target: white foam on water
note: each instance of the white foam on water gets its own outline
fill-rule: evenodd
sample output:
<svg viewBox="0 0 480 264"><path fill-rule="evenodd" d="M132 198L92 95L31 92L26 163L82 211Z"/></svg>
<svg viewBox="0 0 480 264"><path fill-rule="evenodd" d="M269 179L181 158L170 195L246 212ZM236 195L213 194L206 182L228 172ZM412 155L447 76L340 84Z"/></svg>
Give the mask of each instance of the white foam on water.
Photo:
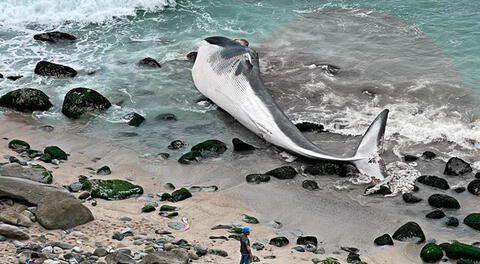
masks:
<svg viewBox="0 0 480 264"><path fill-rule="evenodd" d="M386 197L395 196L401 193L401 194L410 192L414 189L416 179L421 176L421 173L409 164L403 162L395 161L397 162L389 163L386 167L388 176L382 181L367 191L366 194L370 194L378 190L383 186L387 186L391 190L392 194L386 195Z"/></svg>

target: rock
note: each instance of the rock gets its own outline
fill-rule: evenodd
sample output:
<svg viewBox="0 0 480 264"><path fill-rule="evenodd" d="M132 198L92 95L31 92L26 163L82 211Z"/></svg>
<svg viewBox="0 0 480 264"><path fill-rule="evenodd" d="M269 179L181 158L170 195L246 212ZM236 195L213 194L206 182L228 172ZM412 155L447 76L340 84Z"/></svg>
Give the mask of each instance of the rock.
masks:
<svg viewBox="0 0 480 264"><path fill-rule="evenodd" d="M126 254L118 251L117 251L110 254L105 257L105 260L107 264L119 264L117 263L126 264L136 264L136 261Z"/></svg>
<svg viewBox="0 0 480 264"><path fill-rule="evenodd" d="M146 213L150 212L155 211L155 206L150 203L148 203L144 205L141 210L142 212Z"/></svg>
<svg viewBox="0 0 480 264"><path fill-rule="evenodd" d="M472 169L470 165L461 159L456 157L454 157L449 159L446 165L444 172L445 175L456 176L457 176L472 172Z"/></svg>
<svg viewBox="0 0 480 264"><path fill-rule="evenodd" d="M113 236L112 234L112 239L119 240L117 241L122 241L124 238L125 237L122 233L118 232L114 232Z"/></svg>
<svg viewBox="0 0 480 264"><path fill-rule="evenodd" d="M72 119L76 119L80 118L83 114L98 112L107 110L111 105L107 98L102 95L94 90L80 87L81 88L75 88L69 91L65 96L62 108L62 113L66 116Z"/></svg>
<svg viewBox="0 0 480 264"><path fill-rule="evenodd" d="M446 216L444 212L442 210L436 209L438 210L435 210L431 212L426 215L426 218L433 219L440 219Z"/></svg>
<svg viewBox="0 0 480 264"><path fill-rule="evenodd" d="M84 192L82 193L77 197L79 198L77 199L84 200L90 197L90 193L88 192ZM83 189L83 185L82 183L82 187Z"/></svg>
<svg viewBox="0 0 480 264"><path fill-rule="evenodd" d="M191 151L186 153L179 158L178 162L182 164L190 164L194 161L198 162L199 161L202 159L202 153L198 151Z"/></svg>
<svg viewBox="0 0 480 264"><path fill-rule="evenodd" d="M427 243L422 249L420 253L420 256L423 261L428 263L432 263L437 262L441 260L443 256L443 252L441 248L437 245L434 243Z"/></svg>
<svg viewBox="0 0 480 264"><path fill-rule="evenodd" d="M480 179L480 172L477 172L475 175L476 180L477 179Z"/></svg>
<svg viewBox="0 0 480 264"><path fill-rule="evenodd" d="M94 256L101 257L106 257L104 256L108 255L108 251L105 248L101 247L100 248L96 248L93 253Z"/></svg>
<svg viewBox="0 0 480 264"><path fill-rule="evenodd" d="M180 214L177 212L160 212L159 215L164 217L171 218L178 216Z"/></svg>
<svg viewBox="0 0 480 264"><path fill-rule="evenodd" d="M212 139L214 140L208 140L200 143L196 145L191 148L191 151L196 151L200 152L202 156L208 156L212 154L218 155L224 153L227 149L227 148L226 144L218 140Z"/></svg>
<svg viewBox="0 0 480 264"><path fill-rule="evenodd" d="M233 138L232 141L234 151L250 151L255 150L255 147L249 144L244 142L238 138Z"/></svg>
<svg viewBox="0 0 480 264"><path fill-rule="evenodd" d="M159 64L155 59L154 59L150 57L146 57L138 62L138 65L146 67L155 68L161 68L160 62Z"/></svg>
<svg viewBox="0 0 480 264"><path fill-rule="evenodd" d="M296 243L299 245L303 245L307 246L308 245L312 245L316 247L318 246L318 241L316 237L314 236L300 236L299 238L298 236Z"/></svg>
<svg viewBox="0 0 480 264"><path fill-rule="evenodd" d="M164 189L165 188L168 190L174 190L177 188L171 183L167 183L164 185Z"/></svg>
<svg viewBox="0 0 480 264"><path fill-rule="evenodd" d="M219 187L215 185L210 185L212 186L192 186L187 189L191 192L214 192L218 191Z"/></svg>
<svg viewBox="0 0 480 264"><path fill-rule="evenodd" d="M470 193L476 195L480 195L480 179L475 179L468 184L467 188Z"/></svg>
<svg viewBox="0 0 480 264"><path fill-rule="evenodd" d="M41 183L51 184L53 180L52 174L41 165L34 165L30 167L25 167L20 165L16 163L10 163L12 164L7 164L0 167L0 176L7 177L21 178Z"/></svg>
<svg viewBox="0 0 480 264"><path fill-rule="evenodd" d="M111 173L111 169L107 166L103 166L97 170L96 173L98 175L110 175Z"/></svg>
<svg viewBox="0 0 480 264"><path fill-rule="evenodd" d="M69 159L68 158L68 154L63 151L62 149L57 146L48 146L44 149L44 153L45 153L50 155L52 159L65 160Z"/></svg>
<svg viewBox="0 0 480 264"><path fill-rule="evenodd" d="M230 229L233 227L230 225L226 225L218 224L220 225L216 225L211 228L211 230L226 229Z"/></svg>
<svg viewBox="0 0 480 264"><path fill-rule="evenodd" d="M58 31L51 31L53 32L48 32L37 34L35 34L33 38L36 40L49 42L53 43L64 42L68 41L71 42L76 40L76 37L70 34Z"/></svg>
<svg viewBox="0 0 480 264"><path fill-rule="evenodd" d="M272 238L269 242L270 245L275 245L273 246L281 247L285 246L289 244L289 240L285 237L274 237L276 238Z"/></svg>
<svg viewBox="0 0 480 264"><path fill-rule="evenodd" d="M378 190L372 191L373 188L377 186L376 185L372 185L367 187L364 193L366 194L381 195L387 195L392 194L392 193L388 186L383 185L378 188Z"/></svg>
<svg viewBox="0 0 480 264"><path fill-rule="evenodd" d="M300 252L305 252L305 251L304 247L300 246L296 246L292 248L294 250Z"/></svg>
<svg viewBox="0 0 480 264"><path fill-rule="evenodd" d="M360 263L362 262L360 258L360 255L355 253L349 253L347 257L347 263Z"/></svg>
<svg viewBox="0 0 480 264"><path fill-rule="evenodd" d="M141 125L145 120L145 118L139 114L134 112L133 112L124 116L123 119L127 120L129 126L133 126L137 127Z"/></svg>
<svg viewBox="0 0 480 264"><path fill-rule="evenodd" d="M176 206L166 205L162 205L159 210L162 211L176 211L178 208Z"/></svg>
<svg viewBox="0 0 480 264"><path fill-rule="evenodd" d="M390 235L389 234L385 234L383 235L378 237L374 240L374 244L378 246L390 245L394 245L394 243Z"/></svg>
<svg viewBox="0 0 480 264"><path fill-rule="evenodd" d="M412 162L418 160L418 157L413 155L405 155L404 157L404 161L407 162Z"/></svg>
<svg viewBox="0 0 480 264"><path fill-rule="evenodd" d="M259 223L258 219L252 216L246 215L247 214L243 214L241 215L242 221L243 221L250 224L259 224Z"/></svg>
<svg viewBox="0 0 480 264"><path fill-rule="evenodd" d="M109 200L119 200L126 199L143 194L143 188L140 186L132 184L126 181L116 179L112 180L107 180L94 179L88 180L83 184L83 189L90 192L92 198L99 198Z"/></svg>
<svg viewBox="0 0 480 264"><path fill-rule="evenodd" d="M466 188L464 187L458 187L454 188L454 191L457 193L461 193L465 192Z"/></svg>
<svg viewBox="0 0 480 264"><path fill-rule="evenodd" d="M178 202L186 199L192 197L192 195L189 190L185 188L182 188L175 191L171 194L174 200L174 201Z"/></svg>
<svg viewBox="0 0 480 264"><path fill-rule="evenodd" d="M311 180L304 180L302 183L302 187L306 189L311 191L318 190L319 188L318 184L315 181Z"/></svg>
<svg viewBox="0 0 480 264"><path fill-rule="evenodd" d="M281 180L286 179L292 179L297 175L297 171L292 167L290 166L283 166L269 171L264 174L266 174Z"/></svg>
<svg viewBox="0 0 480 264"><path fill-rule="evenodd" d="M28 217L13 210L7 210L3 209L0 213L0 222L4 223L18 226L29 227L33 224L29 217Z"/></svg>
<svg viewBox="0 0 480 264"><path fill-rule="evenodd" d="M15 81L19 79L25 77L22 75L19 75L15 76L7 76L6 78L10 80Z"/></svg>
<svg viewBox="0 0 480 264"><path fill-rule="evenodd" d="M208 252L208 254L216 255L224 257L227 257L228 255L229 254L225 251L220 249L209 249Z"/></svg>
<svg viewBox="0 0 480 264"><path fill-rule="evenodd" d="M446 256L452 259L460 259L460 258L473 260L476 261L480 261L480 248L470 245L465 244L458 242L453 242L444 248L444 250L446 254Z"/></svg>
<svg viewBox="0 0 480 264"><path fill-rule="evenodd" d="M446 225L448 226L457 227L459 226L459 222L458 218L451 216L452 217L447 217L446 221L445 222Z"/></svg>
<svg viewBox="0 0 480 264"><path fill-rule="evenodd" d="M158 121L163 121L161 120L168 121L176 121L177 119L175 115L171 113L165 113L161 114L155 117L155 120Z"/></svg>
<svg viewBox="0 0 480 264"><path fill-rule="evenodd" d="M307 165L304 170L304 174L305 173L312 175L336 175L341 177L345 177L347 175L347 171L343 165L331 162L329 162L323 161L325 162L320 162L313 165Z"/></svg>
<svg viewBox="0 0 480 264"><path fill-rule="evenodd" d="M83 185L83 184L79 182L75 182L71 184L68 187L69 191L72 192L78 192L82 189Z"/></svg>
<svg viewBox="0 0 480 264"><path fill-rule="evenodd" d="M45 61L41 61L37 63L37 64L34 71L36 75L37 74L42 76L55 77L60 78L73 77L77 75L77 71L72 68L71 67L58 64Z"/></svg>
<svg viewBox="0 0 480 264"><path fill-rule="evenodd" d="M417 203L422 201L422 198L420 198L410 193L404 193L402 196L403 200L407 203Z"/></svg>
<svg viewBox="0 0 480 264"><path fill-rule="evenodd" d="M26 142L21 140L16 139L12 139L8 144L8 148L9 148L17 152L22 152L30 149L30 145Z"/></svg>
<svg viewBox="0 0 480 264"><path fill-rule="evenodd" d="M299 131L300 130L302 132L326 132L323 125L310 122L302 122L300 123L296 123L295 125Z"/></svg>
<svg viewBox="0 0 480 264"><path fill-rule="evenodd" d="M190 52L186 55L187 59L188 60L193 63L195 62L198 52L193 51L191 52Z"/></svg>
<svg viewBox="0 0 480 264"><path fill-rule="evenodd" d="M436 154L433 152L429 151L425 151L424 153L423 151L422 157L427 160L431 160L436 157Z"/></svg>
<svg viewBox="0 0 480 264"><path fill-rule="evenodd" d="M457 209L461 208L459 203L455 198L448 195L442 194L434 194L429 197L428 202L431 206L439 208Z"/></svg>
<svg viewBox="0 0 480 264"><path fill-rule="evenodd" d="M438 188L444 190L446 190L450 188L449 184L448 184L447 180L444 179L436 176L421 176L417 178L417 181L421 183L429 186Z"/></svg>
<svg viewBox="0 0 480 264"><path fill-rule="evenodd" d="M167 223L167 225L168 227L173 229L176 230L181 230L185 228L185 225L183 223L179 222L171 222Z"/></svg>
<svg viewBox="0 0 480 264"><path fill-rule="evenodd" d="M419 225L417 223L413 222L408 222L402 226L393 234L392 238L396 240L402 241L406 241L414 239L416 242L420 243L425 241L425 236L423 231Z"/></svg>
<svg viewBox="0 0 480 264"><path fill-rule="evenodd" d="M11 91L0 97L0 107L4 107L12 109L23 112L42 111L47 111L54 105L50 102L50 98L43 92L41 90L29 88L24 88Z"/></svg>
<svg viewBox="0 0 480 264"><path fill-rule="evenodd" d="M270 181L270 176L266 174L250 174L246 176L246 180L248 183L252 183L259 184L261 183Z"/></svg>
<svg viewBox="0 0 480 264"><path fill-rule="evenodd" d="M173 141L172 141L168 147L168 149L175 150L183 148L185 145L186 147L186 142L185 142L181 140L175 140Z"/></svg>
<svg viewBox="0 0 480 264"><path fill-rule="evenodd" d="M1 224L0 222L0 235L5 236L3 237L10 238L20 240L27 240L30 238L28 234L18 227L12 225L6 224Z"/></svg>
<svg viewBox="0 0 480 264"><path fill-rule="evenodd" d="M6 177L0 176L0 197L7 197L25 202L32 205L37 205L43 197L50 193L54 193L58 192L62 193L66 196L74 198L71 194L68 193L66 189L50 185L38 183L30 180L23 179L10 177Z"/></svg>
<svg viewBox="0 0 480 264"><path fill-rule="evenodd" d="M66 196L62 193L50 193L44 196L38 205L36 214L37 220L41 225L47 229L61 229L66 230L89 222L94 220L93 215L88 208L83 205L79 200Z"/></svg>
<svg viewBox="0 0 480 264"><path fill-rule="evenodd" d="M480 231L480 213L472 213L468 215L464 218L464 219L463 223L468 226L476 230Z"/></svg>

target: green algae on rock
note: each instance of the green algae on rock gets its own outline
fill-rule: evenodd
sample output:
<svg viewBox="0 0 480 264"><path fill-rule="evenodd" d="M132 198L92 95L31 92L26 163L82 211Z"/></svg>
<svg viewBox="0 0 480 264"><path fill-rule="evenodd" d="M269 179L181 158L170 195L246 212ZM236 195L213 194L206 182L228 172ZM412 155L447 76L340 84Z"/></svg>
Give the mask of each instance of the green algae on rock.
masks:
<svg viewBox="0 0 480 264"><path fill-rule="evenodd" d="M21 140L16 139L12 139L8 144L8 148L15 150L26 150L30 149L30 145L26 142Z"/></svg>
<svg viewBox="0 0 480 264"><path fill-rule="evenodd" d="M420 253L420 256L423 261L429 263L436 262L442 259L443 255L443 252L441 247L434 243L427 243L422 249Z"/></svg>
<svg viewBox="0 0 480 264"><path fill-rule="evenodd" d="M192 197L192 195L189 190L185 188L180 188L182 189L175 190L171 195L174 200L176 202L184 200L188 198Z"/></svg>
<svg viewBox="0 0 480 264"><path fill-rule="evenodd" d="M44 153L47 154L51 155L51 159L66 160L68 159L68 154L63 151L62 149L57 146L48 146L44 149Z"/></svg>
<svg viewBox="0 0 480 264"><path fill-rule="evenodd" d="M28 88L24 88L11 91L0 97L0 107L5 107L19 111L23 112L42 111L46 111L50 109L53 105L50 101L48 96L43 92L37 89Z"/></svg>
<svg viewBox="0 0 480 264"><path fill-rule="evenodd" d="M66 116L72 119L76 119L80 118L84 114L107 110L111 105L108 99L96 91L91 89L85 88L79 87L81 88L75 88L69 91L66 95L63 104L62 109L62 113Z"/></svg>
<svg viewBox="0 0 480 264"><path fill-rule="evenodd" d="M453 242L444 248L447 257L454 259L460 259L460 258L473 260L475 261L479 261L480 259L480 248L462 243L458 242Z"/></svg>
<svg viewBox="0 0 480 264"><path fill-rule="evenodd" d="M86 180L83 184L83 189L90 192L92 198L99 198L109 200L118 200L125 199L143 194L143 189L141 186L135 185L126 181L116 179L108 180L93 179L91 180Z"/></svg>
<svg viewBox="0 0 480 264"><path fill-rule="evenodd" d="M464 218L464 224L470 227L479 231L480 231L480 213L472 213L468 215Z"/></svg>

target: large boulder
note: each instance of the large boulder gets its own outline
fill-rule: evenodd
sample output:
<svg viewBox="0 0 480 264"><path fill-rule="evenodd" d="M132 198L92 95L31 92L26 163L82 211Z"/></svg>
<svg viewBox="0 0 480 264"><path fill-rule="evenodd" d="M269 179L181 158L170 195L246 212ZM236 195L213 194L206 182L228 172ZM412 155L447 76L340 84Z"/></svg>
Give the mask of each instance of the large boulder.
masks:
<svg viewBox="0 0 480 264"><path fill-rule="evenodd" d="M444 172L445 175L456 176L457 176L472 172L472 168L471 168L470 164L459 158L455 157L449 159L446 165Z"/></svg>
<svg viewBox="0 0 480 264"><path fill-rule="evenodd" d="M71 42L77 39L76 38L76 37L70 34L58 31L51 31L53 32L48 32L37 34L35 34L33 38L36 40L49 42L53 43L64 42Z"/></svg>
<svg viewBox="0 0 480 264"><path fill-rule="evenodd" d="M66 95L63 104L62 109L62 113L66 116L72 119L76 119L80 118L84 114L107 110L111 105L107 98L102 95L94 90L80 87L81 88L75 88L69 91Z"/></svg>
<svg viewBox="0 0 480 264"><path fill-rule="evenodd" d="M89 209L82 204L80 200L67 196L59 192L52 192L45 195L38 205L36 213L37 220L45 229L61 229L66 230L89 222L95 219Z"/></svg>
<svg viewBox="0 0 480 264"><path fill-rule="evenodd" d="M20 228L12 225L4 224L0 224L0 235L5 236L5 237L20 240L25 240L29 239L29 235L26 233Z"/></svg>
<svg viewBox="0 0 480 264"><path fill-rule="evenodd" d="M26 179L10 177L6 177L0 176L0 197L5 197L18 200L34 205L38 205L42 198L48 194L54 192L59 192L68 197L74 197L66 189L46 184L43 184Z"/></svg>
<svg viewBox="0 0 480 264"><path fill-rule="evenodd" d="M470 193L476 195L480 195L480 179L475 179L468 184L467 188Z"/></svg>
<svg viewBox="0 0 480 264"><path fill-rule="evenodd" d="M0 176L6 177L10 177L21 178L31 180L36 182L49 184L53 182L53 177L51 173L47 169L40 165L34 165L30 167L28 166L22 166L17 163L11 163L1 166L0 167Z"/></svg>
<svg viewBox="0 0 480 264"><path fill-rule="evenodd" d="M91 180L86 180L83 184L83 189L90 192L92 198L99 198L109 200L118 200L125 199L143 194L144 191L142 187L131 183L126 181L116 179L108 180L93 179Z"/></svg>
<svg viewBox="0 0 480 264"><path fill-rule="evenodd" d="M457 209L461 208L459 203L455 198L448 195L442 194L434 194L429 197L428 202L431 206L439 208Z"/></svg>
<svg viewBox="0 0 480 264"><path fill-rule="evenodd" d="M433 243L427 243L422 249L420 253L420 256L423 261L429 263L433 263L437 262L441 260L443 256L443 253L442 248L440 248L437 244Z"/></svg>
<svg viewBox="0 0 480 264"><path fill-rule="evenodd" d="M51 77L65 78L69 77L73 77L77 75L77 71L72 68L71 67L45 61L42 61L38 62L35 68L34 72L39 75Z"/></svg>
<svg viewBox="0 0 480 264"><path fill-rule="evenodd" d="M459 258L467 259L475 261L480 261L480 248L470 245L465 244L458 242L453 242L445 247L444 249L447 257L451 258L452 259L461 259Z"/></svg>
<svg viewBox="0 0 480 264"><path fill-rule="evenodd" d="M444 179L436 176L430 176L426 175L428 176L421 176L417 178L417 181L421 183L429 186L438 188L444 190L446 190L450 188L449 184L448 184L447 180Z"/></svg>
<svg viewBox="0 0 480 264"><path fill-rule="evenodd" d="M23 112L42 111L46 111L50 109L53 105L50 101L49 97L43 92L41 90L29 88L23 88L21 89L13 90L0 97L0 107L4 107L13 109L19 111Z"/></svg>
<svg viewBox="0 0 480 264"><path fill-rule="evenodd" d="M419 225L417 223L413 222L408 222L402 226L393 234L392 238L396 240L403 241L415 240L416 242L420 243L425 241L425 235L423 231Z"/></svg>

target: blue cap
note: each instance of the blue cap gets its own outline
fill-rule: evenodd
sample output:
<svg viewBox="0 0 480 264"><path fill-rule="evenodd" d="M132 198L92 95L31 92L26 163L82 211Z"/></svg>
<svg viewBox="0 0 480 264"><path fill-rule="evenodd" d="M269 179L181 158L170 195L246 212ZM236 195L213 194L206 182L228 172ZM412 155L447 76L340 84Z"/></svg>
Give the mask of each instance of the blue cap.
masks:
<svg viewBox="0 0 480 264"><path fill-rule="evenodd" d="M250 232L250 230L251 230L249 226L245 226L242 228L242 232L245 233Z"/></svg>

